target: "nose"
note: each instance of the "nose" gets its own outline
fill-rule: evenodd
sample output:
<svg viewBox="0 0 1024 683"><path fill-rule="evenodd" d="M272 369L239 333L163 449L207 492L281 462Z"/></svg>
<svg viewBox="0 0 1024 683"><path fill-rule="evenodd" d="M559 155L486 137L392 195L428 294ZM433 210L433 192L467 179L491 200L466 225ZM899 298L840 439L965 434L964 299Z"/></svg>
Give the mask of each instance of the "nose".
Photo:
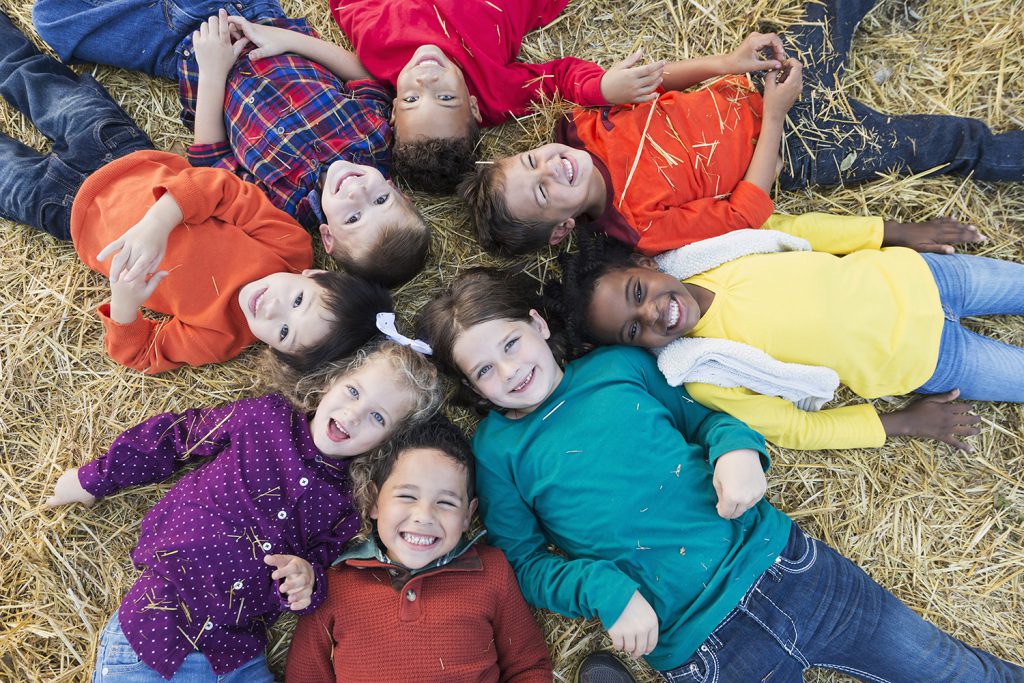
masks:
<svg viewBox="0 0 1024 683"><path fill-rule="evenodd" d="M280 307L280 302L278 296L275 294L271 294L268 292L264 297L265 300L261 307L261 312L264 319L272 320L276 318Z"/></svg>
<svg viewBox="0 0 1024 683"><path fill-rule="evenodd" d="M516 364L508 362L501 362L497 368L500 375L506 382L511 380L515 376L517 368Z"/></svg>
<svg viewBox="0 0 1024 683"><path fill-rule="evenodd" d="M549 158L544 159L541 163L540 170L542 176L553 178L557 175L560 160L557 156L553 159Z"/></svg>
<svg viewBox="0 0 1024 683"><path fill-rule="evenodd" d="M432 503L423 497L417 500L412 513L412 521L423 526L429 526L433 524L433 520Z"/></svg>
<svg viewBox="0 0 1024 683"><path fill-rule="evenodd" d="M425 73L418 74L415 79L416 83L420 85L427 84L431 84L437 82L439 75L432 70Z"/></svg>
<svg viewBox="0 0 1024 683"><path fill-rule="evenodd" d="M356 199L366 195L366 189L364 183L357 181L350 181L349 184L348 197L351 199Z"/></svg>
<svg viewBox="0 0 1024 683"><path fill-rule="evenodd" d="M641 317L645 327L655 327L660 318L660 314L653 300L648 300L643 307Z"/></svg>

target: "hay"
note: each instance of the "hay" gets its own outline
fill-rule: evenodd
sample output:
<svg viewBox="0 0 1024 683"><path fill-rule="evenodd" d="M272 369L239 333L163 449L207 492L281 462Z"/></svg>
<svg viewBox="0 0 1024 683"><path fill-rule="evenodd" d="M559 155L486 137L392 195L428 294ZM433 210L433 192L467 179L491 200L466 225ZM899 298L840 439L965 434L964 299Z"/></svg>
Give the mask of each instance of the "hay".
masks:
<svg viewBox="0 0 1024 683"><path fill-rule="evenodd" d="M103 280L80 264L71 248L21 226L0 220L0 488L0 576L0 681L81 681L89 679L99 631L136 574L128 558L143 514L169 486L164 484L125 491L89 510L73 507L50 511L42 505L61 471L100 454L121 430L157 412L220 403L252 394L259 382L254 351L226 364L147 378L117 366L105 356L93 308L107 296ZM768 494L774 503L862 566L917 611L961 639L1015 661L1024 661L1024 511L1022 413L1018 405L979 405L985 428L970 456L924 441L896 440L880 450L808 453L777 451ZM884 111L961 114L979 117L997 129L1024 127L1020 85L1024 80L1024 3L1020 0L932 0L927 3L885 1L865 20L846 79L847 92ZM730 49L753 27L783 27L799 17L799 0L575 0L554 26L529 36L522 55L532 61L567 53L610 63L643 46L649 58L679 58ZM867 186L833 191L792 193L781 198L780 210L878 213L906 220L949 214L977 223L990 238L979 253L1022 262L1020 215L1024 215L1024 187L939 179L884 178ZM458 201L413 197L437 228L434 259L426 273L396 294L406 322L439 285L467 267L497 262L479 252ZM92 70L162 148L180 150L189 137L179 124L173 84L99 66ZM559 680L571 680L576 665L589 652L609 645L598 624L538 613L549 640ZM484 154L500 154L548 139L556 105L487 134ZM326 38L341 39L322 0L286 0L288 13L309 17ZM19 114L0 104L0 131L38 147L46 142ZM978 330L1018 344L1024 343L1022 321L996 318L977 323ZM294 619L280 621L269 652L272 665L280 671ZM552 252L512 262L540 279L552 268ZM0 6L30 29L30 2L0 0ZM640 680L656 680L650 669L635 665ZM814 672L811 681L850 680Z"/></svg>

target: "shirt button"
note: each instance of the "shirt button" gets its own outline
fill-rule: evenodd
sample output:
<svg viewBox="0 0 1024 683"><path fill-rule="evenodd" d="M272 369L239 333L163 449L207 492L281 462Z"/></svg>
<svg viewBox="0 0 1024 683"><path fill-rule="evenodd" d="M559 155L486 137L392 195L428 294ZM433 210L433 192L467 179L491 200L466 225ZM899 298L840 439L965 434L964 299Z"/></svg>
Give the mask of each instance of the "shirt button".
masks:
<svg viewBox="0 0 1024 683"><path fill-rule="evenodd" d="M394 569L387 570L391 576L397 576L398 572L398 571Z"/></svg>
<svg viewBox="0 0 1024 683"><path fill-rule="evenodd" d="M406 594L407 600L411 602L415 601L417 597L415 591L410 589L411 590L408 590Z"/></svg>
<svg viewBox="0 0 1024 683"><path fill-rule="evenodd" d="M207 621L204 626L204 630L208 631L213 629L213 623L209 621Z"/></svg>
<svg viewBox="0 0 1024 683"><path fill-rule="evenodd" d="M186 49L186 50L183 51L183 55L186 57L189 57L190 55L190 51Z"/></svg>
<svg viewBox="0 0 1024 683"><path fill-rule="evenodd" d="M261 546L263 550L268 551L272 548L272 544L268 542L264 542Z"/></svg>
<svg viewBox="0 0 1024 683"><path fill-rule="evenodd" d="M243 582L241 581L236 581L233 585L233 589L235 590L239 590L243 588Z"/></svg>
<svg viewBox="0 0 1024 683"><path fill-rule="evenodd" d="M102 669L102 673L104 676L108 675L109 671L109 667L105 667Z"/></svg>
<svg viewBox="0 0 1024 683"><path fill-rule="evenodd" d="M277 513L278 520L279 519L283 520L287 518L287 512L283 510L282 510Z"/></svg>
<svg viewBox="0 0 1024 683"><path fill-rule="evenodd" d="M302 477L299 481L300 486L304 487L308 485L310 480L306 477Z"/></svg>
<svg viewBox="0 0 1024 683"><path fill-rule="evenodd" d="M277 133L280 134L284 134L285 130L284 127L278 127L277 129Z"/></svg>
<svg viewBox="0 0 1024 683"><path fill-rule="evenodd" d="M253 104L255 99L255 97L251 95L247 100L249 104Z"/></svg>

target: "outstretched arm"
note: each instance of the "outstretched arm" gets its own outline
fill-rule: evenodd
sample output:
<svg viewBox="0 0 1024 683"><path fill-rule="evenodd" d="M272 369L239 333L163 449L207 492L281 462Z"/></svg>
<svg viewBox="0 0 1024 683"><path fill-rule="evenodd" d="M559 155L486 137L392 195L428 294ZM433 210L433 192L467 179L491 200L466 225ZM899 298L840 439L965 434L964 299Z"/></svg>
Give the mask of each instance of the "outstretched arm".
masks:
<svg viewBox="0 0 1024 683"><path fill-rule="evenodd" d="M754 32L750 34L736 50L731 53L702 57L694 59L669 62L665 64L662 84L666 90L683 90L706 80L726 75L768 70L780 69L786 57L781 41L775 33L762 34ZM765 52L770 56L764 57Z"/></svg>

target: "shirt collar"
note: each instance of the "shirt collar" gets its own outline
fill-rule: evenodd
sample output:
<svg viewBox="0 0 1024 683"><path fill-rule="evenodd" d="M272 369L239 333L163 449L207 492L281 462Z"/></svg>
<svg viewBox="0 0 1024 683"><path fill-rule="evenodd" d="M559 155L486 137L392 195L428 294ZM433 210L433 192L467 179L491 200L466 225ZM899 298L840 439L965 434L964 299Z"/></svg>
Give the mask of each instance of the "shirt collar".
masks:
<svg viewBox="0 0 1024 683"><path fill-rule="evenodd" d="M472 537L463 536L455 547L449 552L423 567L416 569L409 569L389 559L380 543L375 527L370 537L349 547L334 561L333 566L353 560L374 560L387 567L397 569L411 578L429 571L448 566L464 555L486 534L486 530L480 532Z"/></svg>

